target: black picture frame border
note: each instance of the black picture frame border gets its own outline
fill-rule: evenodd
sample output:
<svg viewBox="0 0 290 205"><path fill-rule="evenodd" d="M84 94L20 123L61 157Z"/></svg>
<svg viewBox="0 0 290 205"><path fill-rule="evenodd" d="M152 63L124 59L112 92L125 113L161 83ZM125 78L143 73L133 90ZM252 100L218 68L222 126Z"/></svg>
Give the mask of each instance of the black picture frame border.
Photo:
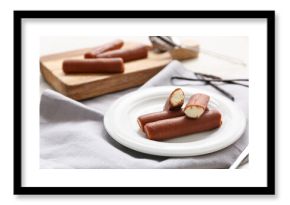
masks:
<svg viewBox="0 0 290 205"><path fill-rule="evenodd" d="M255 11L257 10L245 11L238 10L224 11L191 11L193 10L179 11L172 10L164 11L151 11L147 10L133 11L63 11L54 11L40 10L36 11L22 10L14 11L14 87L13 89L14 117L14 195L97 195L167 195L245 195L271 195L275 194L275 11L271 10ZM267 166L267 187L23 187L21 183L21 168L22 164L21 157L21 131L22 125L21 121L22 117L21 108L22 104L21 79L22 74L21 63L21 27L22 19L30 19L33 18L41 19L52 18L135 18L197 18L238 19L254 19L258 18L267 20L267 110Z"/></svg>

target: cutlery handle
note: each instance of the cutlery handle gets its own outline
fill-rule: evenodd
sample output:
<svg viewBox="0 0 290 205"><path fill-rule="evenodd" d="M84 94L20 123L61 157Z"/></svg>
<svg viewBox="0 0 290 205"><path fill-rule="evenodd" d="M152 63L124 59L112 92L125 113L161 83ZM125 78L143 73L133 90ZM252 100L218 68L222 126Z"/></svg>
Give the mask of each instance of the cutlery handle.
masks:
<svg viewBox="0 0 290 205"><path fill-rule="evenodd" d="M229 169L237 169L242 162L246 157L248 157L249 154L248 145L244 150L239 156L236 160L230 167Z"/></svg>

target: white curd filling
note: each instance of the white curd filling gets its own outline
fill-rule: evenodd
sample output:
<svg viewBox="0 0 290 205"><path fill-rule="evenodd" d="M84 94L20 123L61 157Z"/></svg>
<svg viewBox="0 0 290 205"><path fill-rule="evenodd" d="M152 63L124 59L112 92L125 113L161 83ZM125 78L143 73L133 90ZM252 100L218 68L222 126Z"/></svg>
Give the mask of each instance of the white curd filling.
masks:
<svg viewBox="0 0 290 205"><path fill-rule="evenodd" d="M183 90L177 90L177 91L173 93L171 100L172 105L175 106L183 103L184 99L184 95L182 91Z"/></svg>
<svg viewBox="0 0 290 205"><path fill-rule="evenodd" d="M189 106L191 107L187 107L184 111L185 115L191 118L198 118L203 114L204 110L202 107L194 106Z"/></svg>

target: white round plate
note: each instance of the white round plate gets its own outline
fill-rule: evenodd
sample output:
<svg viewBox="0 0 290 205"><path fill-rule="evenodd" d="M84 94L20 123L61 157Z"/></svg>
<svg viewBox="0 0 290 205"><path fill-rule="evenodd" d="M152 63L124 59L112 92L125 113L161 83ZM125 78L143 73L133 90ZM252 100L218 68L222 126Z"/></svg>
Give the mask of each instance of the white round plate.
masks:
<svg viewBox="0 0 290 205"><path fill-rule="evenodd" d="M104 116L104 124L107 131L111 136L113 138L121 144L127 147L137 151L149 154L163 156L171 156L175 157L180 156L192 156L201 155L217 151L226 147L232 144L241 136L245 129L246 121L242 111L230 100L220 95L206 91L189 87L181 87L185 94L185 104L190 96L196 93L204 93L210 95L210 100L208 105L209 109L216 108L222 113L222 126L214 130L185 136L160 142L147 139L145 134L141 131L137 122L137 118L141 115L154 112L161 111L168 96L177 87L169 86L162 86L160 87L153 87L129 93L123 96L114 102Z"/></svg>

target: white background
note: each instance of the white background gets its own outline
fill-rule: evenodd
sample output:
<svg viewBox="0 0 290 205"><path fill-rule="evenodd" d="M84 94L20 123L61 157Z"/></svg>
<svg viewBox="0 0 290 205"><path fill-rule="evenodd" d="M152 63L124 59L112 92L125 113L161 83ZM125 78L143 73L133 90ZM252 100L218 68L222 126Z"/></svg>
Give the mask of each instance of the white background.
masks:
<svg viewBox="0 0 290 205"><path fill-rule="evenodd" d="M263 204L287 204L290 199L288 186L289 184L289 136L287 136L287 132L289 113L287 109L289 102L289 96L288 92L289 82L289 62L286 66L286 61L289 57L289 37L290 35L288 26L289 14L287 5L284 5L270 1L257 2L244 0L239 2L225 1L222 0L214 2L205 0L197 3L190 1L167 1L165 6L164 2L150 1L136 2L136 6L132 2L124 0L114 4L108 0L101 4L95 1L91 1L91 3L78 2L78 5L74 5L71 1L62 3L58 1L36 2L38 1L20 1L18 2L10 1L0 7L1 23L1 47L0 51L2 64L1 68L3 73L1 83L2 92L1 99L1 128L2 138L0 151L1 161L1 195L0 200L7 204L94 204L98 203L105 204L155 204L180 204L183 202L189 204L244 204L248 203ZM13 14L12 10L19 9L56 9L61 9L171 9L199 9L203 10L214 9L234 9L238 10L243 9L275 9L277 13L276 20L276 49L276 72L277 76L276 78L277 104L276 109L277 117L276 121L277 127L276 137L277 147L276 159L277 159L276 173L277 196L166 196L147 196L143 197L137 196L108 196L110 197L102 196L36 196L13 196L13 152L12 148L13 144L13 114L13 103L12 99L13 93L13 26Z"/></svg>

